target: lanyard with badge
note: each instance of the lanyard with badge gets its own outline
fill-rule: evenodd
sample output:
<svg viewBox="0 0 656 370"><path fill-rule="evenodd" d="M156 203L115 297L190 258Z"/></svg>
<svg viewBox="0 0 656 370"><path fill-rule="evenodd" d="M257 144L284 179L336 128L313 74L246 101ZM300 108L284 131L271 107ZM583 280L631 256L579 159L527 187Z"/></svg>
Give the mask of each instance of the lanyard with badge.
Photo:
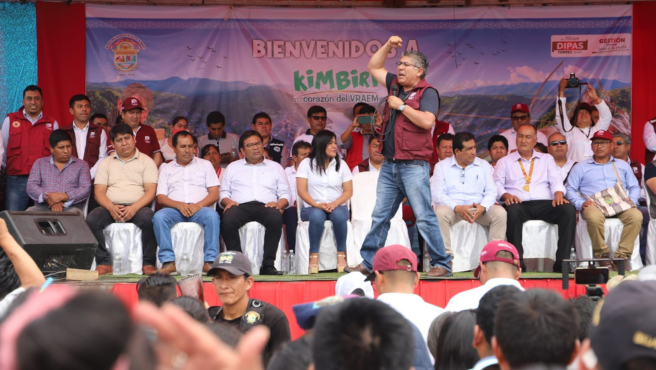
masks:
<svg viewBox="0 0 656 370"><path fill-rule="evenodd" d="M519 160L519 164L526 181L525 186L524 184L523 189L526 193L530 191L530 184L534 167L534 164L535 158L532 158L530 167L529 174L527 175L524 167L522 161L521 157Z"/></svg>

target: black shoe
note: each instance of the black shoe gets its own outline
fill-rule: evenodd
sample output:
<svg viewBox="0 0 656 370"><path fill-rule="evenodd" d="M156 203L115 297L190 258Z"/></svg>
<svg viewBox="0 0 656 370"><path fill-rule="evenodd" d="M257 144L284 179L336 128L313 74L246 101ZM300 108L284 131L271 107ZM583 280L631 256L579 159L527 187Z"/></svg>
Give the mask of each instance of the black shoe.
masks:
<svg viewBox="0 0 656 370"><path fill-rule="evenodd" d="M556 260L553 265L553 269L552 269L554 273L562 273L562 260Z"/></svg>
<svg viewBox="0 0 656 370"><path fill-rule="evenodd" d="M260 275L283 275L283 272L279 271L273 266L262 266L260 269Z"/></svg>
<svg viewBox="0 0 656 370"><path fill-rule="evenodd" d="M527 271L526 266L523 260L520 260L520 265L522 272L526 272Z"/></svg>

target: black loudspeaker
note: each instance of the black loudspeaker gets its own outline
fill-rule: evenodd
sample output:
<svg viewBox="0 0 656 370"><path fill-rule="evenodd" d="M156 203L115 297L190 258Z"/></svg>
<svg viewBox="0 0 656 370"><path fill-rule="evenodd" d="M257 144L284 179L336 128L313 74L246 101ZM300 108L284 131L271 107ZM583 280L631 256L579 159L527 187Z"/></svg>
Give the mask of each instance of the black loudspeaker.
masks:
<svg viewBox="0 0 656 370"><path fill-rule="evenodd" d="M89 270L93 262L97 246L97 241L91 231L83 217L77 214L71 213L33 212L2 211L0 217L6 221L9 232L34 260L39 268L46 274L56 272L64 271L68 268L84 269Z"/></svg>

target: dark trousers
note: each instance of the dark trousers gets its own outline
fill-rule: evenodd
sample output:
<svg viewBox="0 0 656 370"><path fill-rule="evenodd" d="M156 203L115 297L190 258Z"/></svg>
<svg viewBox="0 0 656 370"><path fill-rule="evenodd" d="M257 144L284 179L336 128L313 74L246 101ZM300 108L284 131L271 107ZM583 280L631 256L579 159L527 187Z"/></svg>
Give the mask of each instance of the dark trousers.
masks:
<svg viewBox="0 0 656 370"><path fill-rule="evenodd" d="M224 211L221 226L221 234L227 249L231 251L238 251L242 252L239 231L242 226L249 222L257 222L265 227L265 233L263 251L263 259L262 266L274 266L276 255L282 232L283 219L279 210L269 207L265 207L264 203L256 202L249 202L230 207Z"/></svg>
<svg viewBox="0 0 656 370"><path fill-rule="evenodd" d="M290 207L284 211L282 215L283 220L286 230L286 239L289 250L291 251L295 250L296 232L298 221L297 207Z"/></svg>
<svg viewBox="0 0 656 370"><path fill-rule="evenodd" d="M142 233L143 261L143 266L150 265L155 266L156 260L157 241L154 232L152 220L154 213L150 207L142 207L129 222L134 224L141 229ZM106 246L103 231L105 228L115 222L108 210L102 207L98 207L87 215L87 223L98 242L98 248L96 252L96 261L97 265L111 265L111 258Z"/></svg>
<svg viewBox="0 0 656 370"><path fill-rule="evenodd" d="M576 217L576 212L574 207L570 204L565 204L554 207L551 200L534 200L506 206L507 216L507 240L517 248L521 260L523 260L523 248L522 243L523 237L522 233L523 223L529 220L539 220L558 225L558 242L556 256L557 261L569 258L575 235ZM527 235L528 239L532 235Z"/></svg>

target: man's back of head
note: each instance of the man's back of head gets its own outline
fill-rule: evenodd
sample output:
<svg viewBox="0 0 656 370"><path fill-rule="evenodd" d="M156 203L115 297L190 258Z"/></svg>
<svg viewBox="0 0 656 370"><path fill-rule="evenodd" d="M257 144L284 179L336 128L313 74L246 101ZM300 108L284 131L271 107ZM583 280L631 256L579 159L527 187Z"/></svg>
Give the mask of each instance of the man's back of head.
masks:
<svg viewBox="0 0 656 370"><path fill-rule="evenodd" d="M158 272L153 275L140 280L137 285L138 296L140 301L142 300L151 302L160 307L166 302L173 300L177 297L177 288L176 290L177 283L175 279L169 275Z"/></svg>
<svg viewBox="0 0 656 370"><path fill-rule="evenodd" d="M521 272L518 252L514 245L505 241L492 241L487 244L481 252L479 265L474 272L474 276L480 280L484 285L489 279L500 278L518 279Z"/></svg>
<svg viewBox="0 0 656 370"><path fill-rule="evenodd" d="M320 314L315 325L313 352L315 366L316 370L373 370L384 369L405 370L413 366L413 359L415 343L410 323L393 309L384 303L362 298L364 299L350 299L341 304L324 309Z"/></svg>
<svg viewBox="0 0 656 370"><path fill-rule="evenodd" d="M567 366L578 353L578 315L573 305L557 293L552 291L540 289L532 289L527 291L507 297L499 304L494 321L494 331L495 335L492 341L494 352L502 369L513 369L533 364L556 365Z"/></svg>
<svg viewBox="0 0 656 370"><path fill-rule="evenodd" d="M417 271L417 256L409 249L400 245L390 245L379 250L375 255L372 267L374 272L368 276L367 280L375 280L377 289L379 294L392 293L403 293L410 294L414 293L414 288L419 279L419 275Z"/></svg>
<svg viewBox="0 0 656 370"><path fill-rule="evenodd" d="M492 338L494 335L494 320L499 305L504 299L510 296L521 292L517 287L509 285L502 285L492 289L483 296L479 302L476 317L476 324L484 338L487 345L491 347Z"/></svg>

